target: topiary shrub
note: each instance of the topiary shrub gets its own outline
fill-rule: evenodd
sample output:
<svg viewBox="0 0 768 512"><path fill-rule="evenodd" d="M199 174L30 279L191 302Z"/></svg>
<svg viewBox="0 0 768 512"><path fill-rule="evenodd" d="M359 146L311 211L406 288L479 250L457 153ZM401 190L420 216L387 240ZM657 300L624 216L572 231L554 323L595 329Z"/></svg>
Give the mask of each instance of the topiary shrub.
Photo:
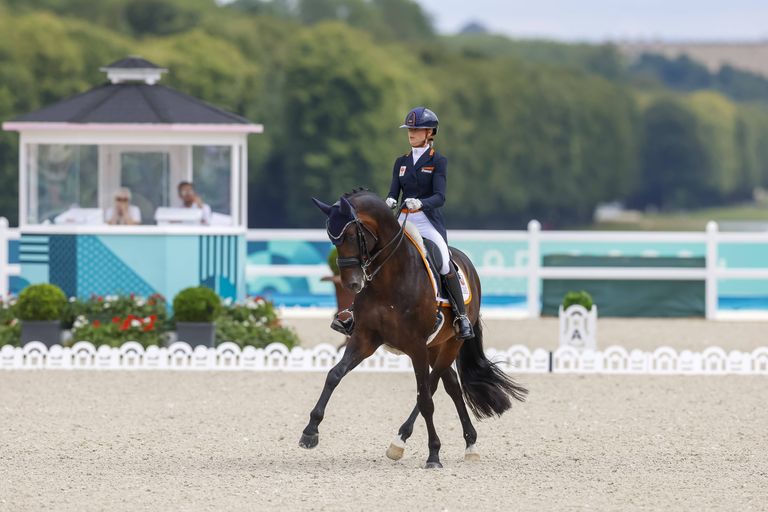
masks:
<svg viewBox="0 0 768 512"><path fill-rule="evenodd" d="M60 288L54 285L48 284L37 284L26 287L20 294L16 306L16 310L19 318L23 321L61 321L67 302L66 296Z"/></svg>
<svg viewBox="0 0 768 512"><path fill-rule="evenodd" d="M197 322L210 323L214 321L221 311L221 299L212 289L200 286L187 288L179 292L175 297L173 301L174 320L177 322Z"/></svg>
<svg viewBox="0 0 768 512"><path fill-rule="evenodd" d="M592 296L588 292L581 290L583 291L572 291L567 293L564 298L562 305L564 310L573 305L577 304L583 306L587 311L591 310L594 303Z"/></svg>
<svg viewBox="0 0 768 512"><path fill-rule="evenodd" d="M338 256L338 249L334 246L329 253L328 258L328 264L334 276L340 275L340 271L337 260Z"/></svg>

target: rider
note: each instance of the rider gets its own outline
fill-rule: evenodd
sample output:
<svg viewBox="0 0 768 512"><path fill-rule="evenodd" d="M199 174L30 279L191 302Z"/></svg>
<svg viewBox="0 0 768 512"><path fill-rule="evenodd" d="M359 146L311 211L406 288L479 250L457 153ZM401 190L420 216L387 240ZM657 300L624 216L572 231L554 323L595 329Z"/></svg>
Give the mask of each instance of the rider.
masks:
<svg viewBox="0 0 768 512"><path fill-rule="evenodd" d="M472 326L466 314L461 287L448 250L446 230L443 219L441 208L445 202L447 159L432 147L434 139L438 131L439 120L435 113L424 107L418 107L409 111L401 128L407 128L411 150L405 155L397 158L394 163L392 181L386 202L390 208L394 208L402 191L406 208L409 212L408 219L416 226L423 237L430 240L436 244L442 256L442 266L439 270L455 313L459 339L468 339L474 337ZM351 316L343 320L337 317L332 324L332 328L346 334L351 334L354 322ZM401 223L406 209L400 216Z"/></svg>

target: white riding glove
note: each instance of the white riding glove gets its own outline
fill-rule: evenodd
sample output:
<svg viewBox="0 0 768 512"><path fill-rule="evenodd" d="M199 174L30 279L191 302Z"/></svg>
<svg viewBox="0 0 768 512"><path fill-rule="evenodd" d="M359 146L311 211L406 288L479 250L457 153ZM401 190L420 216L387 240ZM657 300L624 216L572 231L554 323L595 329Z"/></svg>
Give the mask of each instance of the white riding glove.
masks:
<svg viewBox="0 0 768 512"><path fill-rule="evenodd" d="M406 199L405 200L405 204L408 209L412 211L416 211L421 209L422 207L422 203L419 199L413 198L408 198Z"/></svg>
<svg viewBox="0 0 768 512"><path fill-rule="evenodd" d="M385 201L388 207L391 209L395 207L397 203L396 199L389 197L385 199Z"/></svg>

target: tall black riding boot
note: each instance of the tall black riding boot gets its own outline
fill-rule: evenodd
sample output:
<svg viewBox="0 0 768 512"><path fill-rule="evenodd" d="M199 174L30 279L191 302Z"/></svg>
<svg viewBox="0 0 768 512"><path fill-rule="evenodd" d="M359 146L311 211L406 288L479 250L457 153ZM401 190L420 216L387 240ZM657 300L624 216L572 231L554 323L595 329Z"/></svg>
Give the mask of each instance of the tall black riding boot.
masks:
<svg viewBox="0 0 768 512"><path fill-rule="evenodd" d="M464 305L463 296L457 273L453 271L448 274L442 276L450 299L455 313L454 327L457 327L457 338L461 340L469 339L474 337L473 329L470 321L466 314Z"/></svg>

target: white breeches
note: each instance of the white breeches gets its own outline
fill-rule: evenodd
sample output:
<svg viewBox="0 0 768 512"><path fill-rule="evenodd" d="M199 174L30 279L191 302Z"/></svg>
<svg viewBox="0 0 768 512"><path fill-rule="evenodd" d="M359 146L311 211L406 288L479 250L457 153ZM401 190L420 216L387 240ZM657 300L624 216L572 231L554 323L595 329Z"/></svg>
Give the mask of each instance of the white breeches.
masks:
<svg viewBox="0 0 768 512"><path fill-rule="evenodd" d="M433 226L429 220L423 212L415 212L408 215L408 221L413 223L418 229L423 238L428 239L436 244L440 251L442 259L442 265L439 271L441 275L445 275L449 273L450 267L450 255L447 244L441 235ZM402 224L405 218L405 214L401 213L399 220Z"/></svg>

